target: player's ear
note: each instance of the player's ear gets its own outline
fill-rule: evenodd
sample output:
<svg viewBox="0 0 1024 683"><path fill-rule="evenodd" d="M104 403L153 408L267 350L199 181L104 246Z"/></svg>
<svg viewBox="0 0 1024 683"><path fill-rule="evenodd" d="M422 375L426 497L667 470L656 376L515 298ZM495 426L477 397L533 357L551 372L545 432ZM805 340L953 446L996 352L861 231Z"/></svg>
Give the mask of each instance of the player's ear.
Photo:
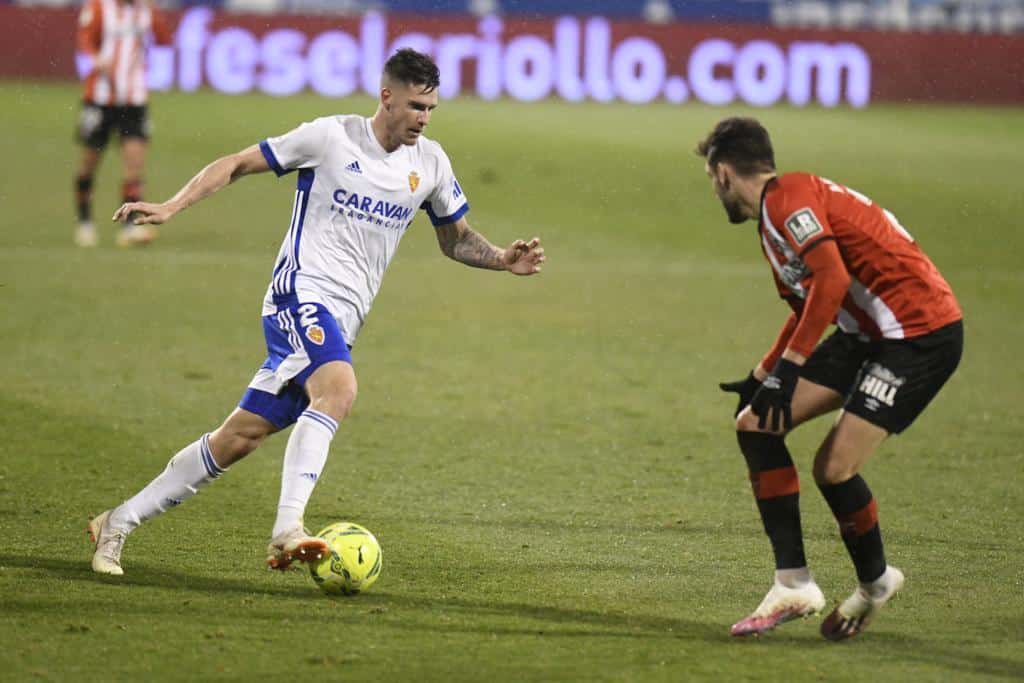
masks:
<svg viewBox="0 0 1024 683"><path fill-rule="evenodd" d="M717 180L720 186L727 190L730 188L731 182L731 178L729 170L726 164L721 161L714 166L714 172Z"/></svg>
<svg viewBox="0 0 1024 683"><path fill-rule="evenodd" d="M391 89L387 87L382 87L380 95L380 98L382 105L386 111L390 111L391 107L391 102L393 95Z"/></svg>

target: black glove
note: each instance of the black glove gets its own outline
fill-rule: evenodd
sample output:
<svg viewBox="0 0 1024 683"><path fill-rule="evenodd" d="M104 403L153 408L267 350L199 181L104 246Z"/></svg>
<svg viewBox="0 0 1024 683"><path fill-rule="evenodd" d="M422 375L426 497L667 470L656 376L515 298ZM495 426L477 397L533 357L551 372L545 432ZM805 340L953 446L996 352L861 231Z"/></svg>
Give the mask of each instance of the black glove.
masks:
<svg viewBox="0 0 1024 683"><path fill-rule="evenodd" d="M761 384L754 376L752 371L745 379L733 382L724 382L719 384L720 389L725 392L737 393L739 396L739 401L733 417L737 416L750 402L751 399Z"/></svg>
<svg viewBox="0 0 1024 683"><path fill-rule="evenodd" d="M791 404L793 395L799 376L800 366L786 359L780 359L772 372L765 380L752 398L750 403L753 413L759 417L758 424L758 429L764 429L770 418L771 431L779 431L781 422L781 428L786 431L792 427Z"/></svg>

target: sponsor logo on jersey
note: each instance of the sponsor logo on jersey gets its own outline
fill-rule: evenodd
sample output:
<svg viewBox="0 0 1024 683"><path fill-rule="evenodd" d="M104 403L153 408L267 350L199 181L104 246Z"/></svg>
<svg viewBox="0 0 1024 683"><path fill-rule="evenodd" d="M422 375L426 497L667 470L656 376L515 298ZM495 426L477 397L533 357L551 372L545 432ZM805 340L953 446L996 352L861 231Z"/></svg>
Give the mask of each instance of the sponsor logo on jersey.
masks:
<svg viewBox="0 0 1024 683"><path fill-rule="evenodd" d="M794 213L785 221L785 225L798 246L802 245L815 235L823 233L823 229L813 213L810 209L804 208Z"/></svg>
<svg viewBox="0 0 1024 683"><path fill-rule="evenodd" d="M345 170L357 174L363 174L360 166L358 160L357 160L350 163L349 165L345 166Z"/></svg>
<svg viewBox="0 0 1024 683"><path fill-rule="evenodd" d="M779 277L781 281L797 294L802 296L803 288L801 283L809 274L809 270L804 262L795 258L784 264L779 272Z"/></svg>
<svg viewBox="0 0 1024 683"><path fill-rule="evenodd" d="M354 217L369 220L391 227L402 227L402 225L393 225L385 224L384 221L396 221L403 223L411 218L414 212L412 208L352 192L342 188L337 188L332 195L335 203L334 210L341 212L345 211Z"/></svg>
<svg viewBox="0 0 1024 683"><path fill-rule="evenodd" d="M410 171L408 178L409 187L411 192L414 194L420 183L420 179L418 175L415 171Z"/></svg>
<svg viewBox="0 0 1024 683"><path fill-rule="evenodd" d="M896 377L891 371L877 363L872 363L867 368L858 389L868 397L864 404L871 410L877 410L880 404L893 407L896 394L899 389L905 382L904 378Z"/></svg>
<svg viewBox="0 0 1024 683"><path fill-rule="evenodd" d="M325 338L325 333L322 327L317 324L313 324L305 328L305 335L309 340L318 345L323 345Z"/></svg>

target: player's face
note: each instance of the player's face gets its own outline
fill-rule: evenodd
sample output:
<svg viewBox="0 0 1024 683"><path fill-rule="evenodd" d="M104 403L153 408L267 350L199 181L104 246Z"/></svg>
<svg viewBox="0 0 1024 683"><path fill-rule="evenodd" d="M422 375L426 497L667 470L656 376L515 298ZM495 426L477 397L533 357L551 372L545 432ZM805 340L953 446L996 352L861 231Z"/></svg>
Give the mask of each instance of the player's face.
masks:
<svg viewBox="0 0 1024 683"><path fill-rule="evenodd" d="M713 190L721 202L731 224L741 224L748 219L739 196L732 181L728 170L720 163L713 168L706 163L705 170L712 182Z"/></svg>
<svg viewBox="0 0 1024 683"><path fill-rule="evenodd" d="M399 83L382 91L382 100L385 106L386 119L392 139L396 139L405 145L414 145L430 121L433 110L437 107L438 101L437 89L424 93L422 86Z"/></svg>

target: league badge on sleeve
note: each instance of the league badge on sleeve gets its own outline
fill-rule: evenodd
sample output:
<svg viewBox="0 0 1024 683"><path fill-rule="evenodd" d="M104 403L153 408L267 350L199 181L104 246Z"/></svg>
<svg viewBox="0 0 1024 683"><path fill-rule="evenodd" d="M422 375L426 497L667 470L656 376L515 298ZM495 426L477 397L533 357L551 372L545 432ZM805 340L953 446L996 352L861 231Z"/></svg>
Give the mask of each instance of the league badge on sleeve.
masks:
<svg viewBox="0 0 1024 683"><path fill-rule="evenodd" d="M802 245L812 237L823 232L823 228L810 209L806 208L799 210L793 214L785 221L785 225L798 246Z"/></svg>

